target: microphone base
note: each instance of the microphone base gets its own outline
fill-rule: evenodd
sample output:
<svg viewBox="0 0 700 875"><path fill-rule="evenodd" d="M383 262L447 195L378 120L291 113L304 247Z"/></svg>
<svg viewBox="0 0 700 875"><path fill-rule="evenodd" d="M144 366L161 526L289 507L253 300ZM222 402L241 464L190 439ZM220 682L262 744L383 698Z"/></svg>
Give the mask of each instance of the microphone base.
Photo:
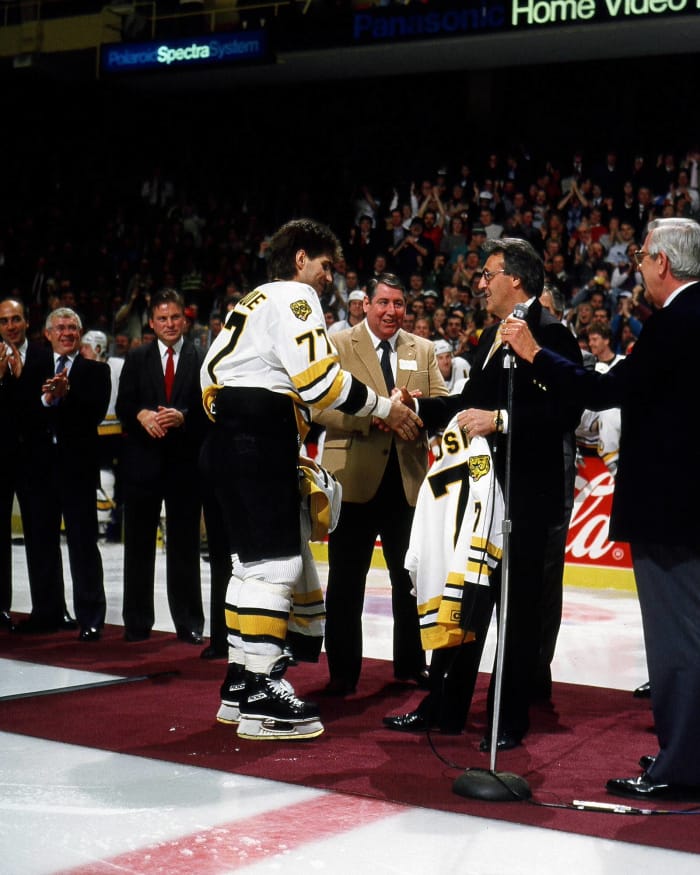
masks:
<svg viewBox="0 0 700 875"><path fill-rule="evenodd" d="M509 772L500 772L483 769L468 769L455 779L452 790L456 794L467 798L495 802L504 802L525 801L531 798L532 794L526 779Z"/></svg>

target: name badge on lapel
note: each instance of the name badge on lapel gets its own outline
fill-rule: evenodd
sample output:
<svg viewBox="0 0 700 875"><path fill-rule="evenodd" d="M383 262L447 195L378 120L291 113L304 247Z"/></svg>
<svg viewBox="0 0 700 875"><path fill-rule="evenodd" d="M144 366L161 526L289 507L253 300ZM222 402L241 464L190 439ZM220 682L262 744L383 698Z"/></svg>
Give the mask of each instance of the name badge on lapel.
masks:
<svg viewBox="0 0 700 875"><path fill-rule="evenodd" d="M400 359L398 362L398 368L402 370L411 371L418 371L417 360L410 360Z"/></svg>

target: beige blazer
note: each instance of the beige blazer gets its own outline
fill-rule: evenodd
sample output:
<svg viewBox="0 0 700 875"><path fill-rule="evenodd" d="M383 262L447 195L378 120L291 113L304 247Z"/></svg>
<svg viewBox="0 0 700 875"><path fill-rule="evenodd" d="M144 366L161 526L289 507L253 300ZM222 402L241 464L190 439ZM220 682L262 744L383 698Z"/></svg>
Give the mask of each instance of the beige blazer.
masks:
<svg viewBox="0 0 700 875"><path fill-rule="evenodd" d="M428 468L428 445L426 435L423 431L415 441L405 441L372 425L372 416L359 417L332 410L313 409L313 419L326 428L322 464L336 476L343 488L343 502L365 503L375 495L384 474L392 443L395 439L405 493L410 505L415 506L418 491ZM404 386L410 391L419 390L424 397L448 395L447 390L439 370L432 342L400 330L396 342L397 360L396 387ZM352 328L335 333L331 338L339 353L341 367L382 395L388 395L377 353L364 322Z"/></svg>

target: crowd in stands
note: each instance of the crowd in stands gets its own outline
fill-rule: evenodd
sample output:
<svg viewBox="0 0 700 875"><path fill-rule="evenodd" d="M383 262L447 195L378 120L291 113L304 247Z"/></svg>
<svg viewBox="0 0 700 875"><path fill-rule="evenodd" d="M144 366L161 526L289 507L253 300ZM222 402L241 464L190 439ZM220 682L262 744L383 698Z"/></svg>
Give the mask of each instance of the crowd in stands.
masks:
<svg viewBox="0 0 700 875"><path fill-rule="evenodd" d="M635 259L650 219L665 216L700 217L699 173L700 151L695 148L649 160L639 154L627 162L610 149L598 159L578 151L558 166L549 160L509 153L488 155L484 161L464 161L415 178L413 182L358 183L350 195L339 200L332 215L320 215L313 205L323 201L305 182L291 199L295 213L328 222L342 242L344 257L334 265L334 281L320 297L330 332L355 325L364 318L364 288L371 278L388 271L397 274L406 287L407 309L403 328L435 342L444 376L455 384L468 377L473 352L490 317L479 289L485 241L503 236L524 238L543 258L548 292L546 306L571 328L582 348L589 349L588 333L609 337L610 355L626 355L651 312ZM114 364L156 337L148 318L150 298L163 289L176 289L185 301L186 335L203 354L224 323L228 311L242 295L267 279L266 257L270 236L279 223L279 202L273 206L172 176L160 167L149 167L116 185L91 188L83 201L59 186L33 209L12 210L14 201L3 204L0 225L0 297L22 300L29 322L29 340L43 342L46 315L64 307L79 314L84 331L100 338L100 354ZM121 541L118 507L106 535Z"/></svg>
<svg viewBox="0 0 700 875"><path fill-rule="evenodd" d="M448 341L456 354L468 356L485 322L483 302L476 293L486 238L517 236L530 241L544 259L547 281L564 295L564 318L584 344L587 325L603 317L612 322L615 350L623 352L636 337L648 313L633 253L641 244L649 218L669 215L700 216L698 185L699 150L669 151L652 159L640 154L624 161L611 149L599 156L577 152L558 166L544 157L492 153L482 161L441 168L410 183L357 184L348 204L338 205L334 216L313 216L327 221L342 240L345 258L335 266L335 283L322 300L329 326L349 319L349 294L362 288L372 276L386 270L397 273L406 285L409 302L408 326L418 334ZM186 299L191 339L204 350L234 300L266 278L265 246L279 219L231 198L170 176L159 167L148 168L109 198L94 191L90 204L56 196L33 214L6 215L0 231L0 290L21 298L29 310L31 335L39 339L47 311L63 305L77 310L87 330L103 330L110 339L110 352L120 356L152 336L146 314L151 293L166 286L178 289ZM295 211L303 212L304 198L312 211L313 193L299 192Z"/></svg>

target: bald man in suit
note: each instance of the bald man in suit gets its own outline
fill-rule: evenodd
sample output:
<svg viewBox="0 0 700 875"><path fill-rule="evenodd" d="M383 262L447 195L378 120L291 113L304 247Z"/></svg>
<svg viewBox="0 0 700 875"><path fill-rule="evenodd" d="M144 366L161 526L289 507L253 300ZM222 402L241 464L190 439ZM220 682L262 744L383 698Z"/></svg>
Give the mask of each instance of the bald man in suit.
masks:
<svg viewBox="0 0 700 875"><path fill-rule="evenodd" d="M398 441L374 418L345 415L337 411L314 412L314 420L326 428L322 463L343 485L343 502L338 526L329 538L329 572L326 596L326 649L331 676L325 692L334 696L354 693L360 676L362 656L362 614L366 580L377 535L381 537L383 552L390 574L394 623L393 666L395 678L424 684L426 680L425 654L421 647L417 610L410 579L404 563L418 491L428 469L428 446L424 433L414 441ZM431 342L401 330L406 305L404 288L397 276L385 273L368 282L364 321L353 328L333 335L342 367L383 395L401 385L426 397L447 394Z"/></svg>

